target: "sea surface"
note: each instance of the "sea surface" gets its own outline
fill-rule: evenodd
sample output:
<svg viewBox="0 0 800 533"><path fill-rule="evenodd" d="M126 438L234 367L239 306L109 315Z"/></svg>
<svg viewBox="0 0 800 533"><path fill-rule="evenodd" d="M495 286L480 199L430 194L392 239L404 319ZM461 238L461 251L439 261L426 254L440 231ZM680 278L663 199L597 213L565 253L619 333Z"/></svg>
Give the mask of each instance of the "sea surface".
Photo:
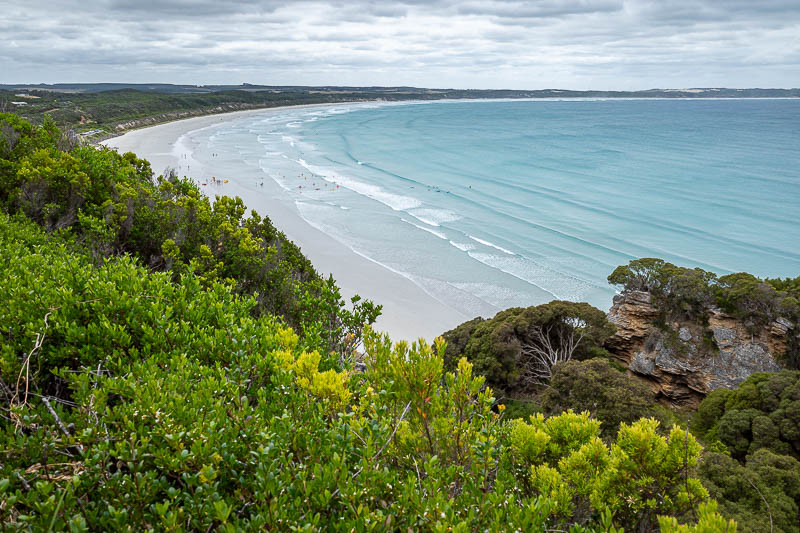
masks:
<svg viewBox="0 0 800 533"><path fill-rule="evenodd" d="M770 277L800 276L800 100L719 100L600 100L474 101L390 104L373 103L284 110L239 118L218 126L188 133L180 142L192 148L195 161L228 171L227 177L255 191L279 191L280 200L292 205L306 221L365 257L412 280L432 296L468 316L490 316L507 307L536 305L555 299L585 301L606 310L616 290L605 281L616 266L640 257L659 257L679 265L696 266L721 274L742 271ZM209 176L194 176L205 183Z"/></svg>

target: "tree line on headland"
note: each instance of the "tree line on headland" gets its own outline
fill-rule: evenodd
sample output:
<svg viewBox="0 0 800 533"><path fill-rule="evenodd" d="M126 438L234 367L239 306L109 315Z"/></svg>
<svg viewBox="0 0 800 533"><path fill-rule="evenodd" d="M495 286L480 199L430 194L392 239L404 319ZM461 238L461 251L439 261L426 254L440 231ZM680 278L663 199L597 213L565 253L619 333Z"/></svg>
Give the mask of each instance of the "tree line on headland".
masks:
<svg viewBox="0 0 800 533"><path fill-rule="evenodd" d="M650 389L609 357L604 341L615 332L604 313L585 304L555 302L465 323L435 342L393 343L370 330L381 306L358 298L344 302L333 278L325 279L265 215L249 214L239 198L207 199L196 185L171 173L155 177L148 163L134 155L78 144L47 119L35 126L15 115L0 114L0 400L0 524L10 530L83 530L524 531L765 531L798 531L800 489L800 374L795 343L781 357L783 372L754 374L737 389L711 392L696 413L673 411L658 403ZM609 279L624 290L649 290L666 323L676 317L703 322L702 306L717 305L756 328L778 317L797 323L800 280L760 280L748 275L721 276L642 259L617 269Z"/></svg>

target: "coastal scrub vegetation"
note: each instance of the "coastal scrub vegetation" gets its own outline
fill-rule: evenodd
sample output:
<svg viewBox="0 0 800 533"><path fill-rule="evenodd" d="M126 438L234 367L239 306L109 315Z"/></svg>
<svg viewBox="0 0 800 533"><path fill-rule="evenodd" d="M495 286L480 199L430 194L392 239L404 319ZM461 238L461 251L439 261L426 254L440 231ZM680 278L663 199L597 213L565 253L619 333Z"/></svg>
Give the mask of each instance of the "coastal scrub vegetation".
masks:
<svg viewBox="0 0 800 533"><path fill-rule="evenodd" d="M602 312L566 302L556 302L526 309L509 309L490 319L475 318L444 334L448 341L446 361L452 362L463 355L481 367L507 397L508 417L524 419L532 411L538 419L583 411L602 424L598 437L608 444L643 417L661 422L656 429L664 436L680 431L681 420L690 417L692 431L706 447L698 459L698 481L717 503L715 509L736 520L739 532L756 532L800 533L800 370L753 374L736 389L718 389L708 394L695 413L675 412L659 404L647 383L627 374L601 347L609 335ZM719 277L701 270L680 268L657 259L643 259L617 269L610 279L628 290L648 291L662 322L693 320L702 323L710 306L718 306L750 327L765 327L782 318L797 319L792 313L799 279L760 280L746 273ZM547 346L558 346L568 355L551 367L548 379L533 383L532 387L521 386L525 358L536 352L523 349L525 343L542 342L539 332L550 316L560 317L564 309L571 309L565 316L581 313L597 320L579 322L582 328L591 323L600 334L579 336L583 350L575 349L567 328L548 339ZM681 523L666 519L660 521L661 530L681 530ZM728 526L719 520L707 531L725 531ZM791 365L791 357L782 358L784 365ZM575 327L576 323L569 319L565 324Z"/></svg>
<svg viewBox="0 0 800 533"><path fill-rule="evenodd" d="M593 418L602 422L601 437L608 439L614 436L622 423L631 424L641 418L651 418L659 420L662 428L669 428L676 424L677 420L669 410L658 403L654 394L648 385L637 379L630 377L606 358L598 357L583 361L570 361L557 366L550 382L536 398L536 403L543 413L551 416L570 410L590 412Z"/></svg>
<svg viewBox="0 0 800 533"><path fill-rule="evenodd" d="M699 473L704 485L719 502L722 513L736 519L742 531L751 532L770 531L787 533L800 531L800 371L785 370L778 373L759 373L751 375L737 390L719 389L709 394L701 404L692 421L692 430L709 445L700 466Z"/></svg>
<svg viewBox="0 0 800 533"><path fill-rule="evenodd" d="M732 457L742 460L764 447L777 454L790 455L800 461L800 371L785 370L777 373L757 373L752 375L735 390L719 389L710 393L701 404L696 414L693 429L709 441L718 440L726 446Z"/></svg>
<svg viewBox="0 0 800 533"><path fill-rule="evenodd" d="M484 376L464 357L452 357L444 341L394 344L361 325L373 321L380 308L366 301L345 307L332 279L321 279L298 250L264 218L245 215L240 199L206 200L192 183L170 176L154 177L146 161L102 149L74 146L49 121L35 127L11 115L1 115L0 126L0 312L0 524L11 530L322 531L655 531L736 531L736 523L723 517L698 476L702 446L687 429L662 427L656 418L608 418L619 429L604 432L604 423L587 412L559 408L560 414L509 420ZM564 361L601 355L600 342L614 331L600 311L578 303L556 302L547 307L513 311L479 337L492 354L508 354L500 343L508 342L522 354L557 354L550 381L577 379ZM518 380L524 374L503 358L496 365L487 357L484 367ZM612 367L593 369L613 383ZM619 405L633 404L630 393ZM538 342L538 353L524 343Z"/></svg>
<svg viewBox="0 0 800 533"><path fill-rule="evenodd" d="M107 530L153 528L166 530L251 529L468 531L476 529L532 531L571 526L573 531L654 530L660 517L684 516L709 498L694 474L701 448L690 434L677 430L661 436L655 420L643 419L624 426L609 444L599 441L601 423L583 412L507 423L490 390L463 357L453 373L444 371L444 344L395 344L367 330L362 371L354 372L350 364L335 369L336 359L303 345L297 335L274 318L252 313L259 305L254 297L235 293L232 282L206 281L190 270L175 279L167 272L151 272L130 256L114 256L100 263L65 230L49 233L22 216L0 215L1 264L10 281L3 284L2 457L0 468L0 517L8 527L28 529ZM706 520L722 520L712 512Z"/></svg>

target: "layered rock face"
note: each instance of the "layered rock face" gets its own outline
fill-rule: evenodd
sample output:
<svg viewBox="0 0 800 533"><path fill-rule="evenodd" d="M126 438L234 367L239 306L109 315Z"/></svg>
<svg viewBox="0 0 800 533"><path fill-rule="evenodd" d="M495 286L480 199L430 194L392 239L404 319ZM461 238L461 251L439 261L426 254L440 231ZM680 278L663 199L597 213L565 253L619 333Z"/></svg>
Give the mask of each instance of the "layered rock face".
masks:
<svg viewBox="0 0 800 533"><path fill-rule="evenodd" d="M616 297L607 318L617 326L617 333L606 342L607 349L635 375L647 380L658 395L674 405L696 407L709 392L721 387L734 388L754 372L781 370L777 360L785 352L787 336L794 327L792 323L781 319L754 335L738 320L715 309L708 310L708 328L690 323L673 323L659 329L653 325L660 313L651 305L650 293L633 291Z"/></svg>

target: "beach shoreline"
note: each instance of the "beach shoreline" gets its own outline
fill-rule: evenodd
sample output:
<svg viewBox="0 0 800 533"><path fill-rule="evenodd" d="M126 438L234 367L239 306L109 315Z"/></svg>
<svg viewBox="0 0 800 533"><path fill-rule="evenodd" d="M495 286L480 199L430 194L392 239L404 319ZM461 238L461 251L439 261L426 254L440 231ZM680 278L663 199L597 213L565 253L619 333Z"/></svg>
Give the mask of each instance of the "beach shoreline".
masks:
<svg viewBox="0 0 800 533"><path fill-rule="evenodd" d="M425 339L430 342L438 335L473 317L468 316L434 298L409 279L356 252L310 224L302 218L293 201L276 185L270 183L265 191L254 192L231 176L228 182L214 189L213 194L241 197L248 208L270 218L277 228L296 244L311 261L317 271L326 278L329 273L335 278L346 301L356 294L383 306L382 314L375 326L376 330L388 333L393 341ZM311 104L258 109L188 118L130 131L122 135L104 140L101 144L122 152L132 152L149 161L155 174L161 174L168 168L179 168L182 163L195 165L193 172L204 173L192 157L193 149L182 141L189 133L217 126L242 117L283 112L301 108L334 106L338 104ZM223 176L224 168L205 168L205 172Z"/></svg>

